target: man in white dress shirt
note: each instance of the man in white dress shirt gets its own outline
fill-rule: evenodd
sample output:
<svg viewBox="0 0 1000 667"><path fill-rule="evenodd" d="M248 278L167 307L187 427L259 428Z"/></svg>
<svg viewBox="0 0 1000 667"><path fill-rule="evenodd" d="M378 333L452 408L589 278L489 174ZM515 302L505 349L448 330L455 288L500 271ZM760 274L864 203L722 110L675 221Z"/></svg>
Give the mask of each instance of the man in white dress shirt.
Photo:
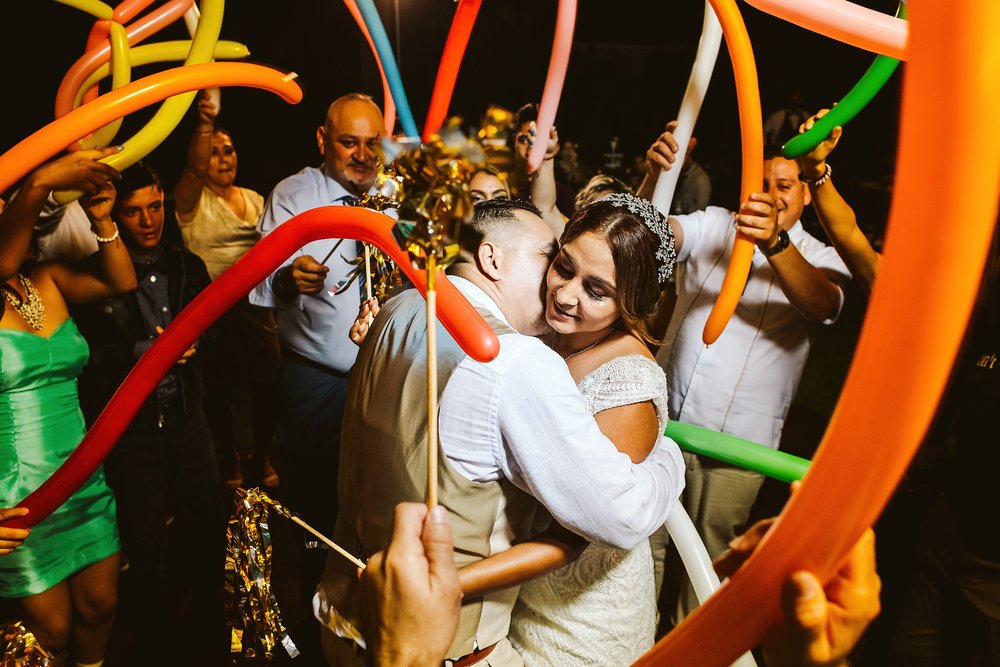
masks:
<svg viewBox="0 0 1000 667"><path fill-rule="evenodd" d="M805 232L799 219L810 198L806 184L799 180L797 163L783 158L777 150L768 150L764 164L764 192L753 197L740 213L769 201L777 215L749 217L716 207L671 219L677 241L678 261L686 263L677 301L658 360L667 373L671 419L728 433L775 449L779 445L783 424L796 390L817 325L833 323L839 315L850 274L834 250ZM746 521L764 476L685 452L687 486L682 500L713 558L722 553ZM702 331L725 277L737 230L751 236L757 243L747 284L735 312L719 339L707 348L702 341ZM646 153L651 163L669 169L677 142L666 132ZM698 604L688 584L683 588L678 613L682 617ZM660 170L651 170L639 192L650 193Z"/></svg>
<svg viewBox="0 0 1000 667"><path fill-rule="evenodd" d="M251 304L275 309L283 360L277 394L277 431L284 458L281 486L287 491L286 502L309 523L329 535L337 515L336 492L329 488L336 478L342 417L347 389L347 374L354 363L358 348L347 337L361 302L358 284L334 295L329 291L354 268L347 262L358 256L358 243L352 239L325 239L306 244L250 294ZM257 228L263 238L293 216L320 206L354 205L373 186L383 125L381 110L367 95L349 94L331 103L323 125L316 130L316 142L324 163L318 168L309 166L280 182L269 196ZM308 600L318 580L326 553L308 549L301 554L302 593Z"/></svg>
<svg viewBox="0 0 1000 667"><path fill-rule="evenodd" d="M500 337L500 352L495 360L483 364L468 357L439 324L438 342L440 463L439 468L439 502L448 510L454 531L456 564L461 568L529 537L537 499L561 524L588 539L630 549L661 525L683 486L683 463L675 443L663 438L643 463L636 465L600 432L563 359L535 336L547 330L540 288L557 240L537 213L516 202L495 200L478 205L473 227L485 236L475 252L450 269L450 279ZM426 332L423 299L414 289L388 300L371 326L352 372L344 423L339 483L340 509L334 541L364 558L388 546L396 503L423 500L426 487ZM457 665L517 666L522 662L506 638L516 587L482 595L469 595L463 603L458 633L448 653ZM356 568L340 556L330 553L316 603L317 616L324 626L323 644L332 665L361 664L338 623L340 613L355 619L358 609L351 589L357 585Z"/></svg>

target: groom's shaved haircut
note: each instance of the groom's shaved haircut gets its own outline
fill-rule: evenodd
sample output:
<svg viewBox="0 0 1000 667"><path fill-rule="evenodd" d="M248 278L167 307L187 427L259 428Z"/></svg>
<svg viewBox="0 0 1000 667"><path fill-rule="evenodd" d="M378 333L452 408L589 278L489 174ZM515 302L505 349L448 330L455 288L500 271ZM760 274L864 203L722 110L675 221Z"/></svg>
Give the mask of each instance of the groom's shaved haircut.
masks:
<svg viewBox="0 0 1000 667"><path fill-rule="evenodd" d="M541 218L541 212L531 203L521 200L494 199L481 202L476 205L470 227L481 234L484 240L501 243L512 232L516 234L521 228L524 222L517 216L518 211L524 211Z"/></svg>

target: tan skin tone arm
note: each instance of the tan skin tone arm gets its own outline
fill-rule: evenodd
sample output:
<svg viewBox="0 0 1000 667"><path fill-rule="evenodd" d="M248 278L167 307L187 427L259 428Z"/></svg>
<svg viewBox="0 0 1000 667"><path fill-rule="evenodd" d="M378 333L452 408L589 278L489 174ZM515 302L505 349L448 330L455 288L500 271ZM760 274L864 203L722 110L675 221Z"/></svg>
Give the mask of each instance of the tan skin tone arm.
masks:
<svg viewBox="0 0 1000 667"><path fill-rule="evenodd" d="M0 215L0 279L5 280L17 272L24 260L29 248L35 224L50 193L56 190L80 190L91 194L97 192L109 179L116 178L119 173L113 168L97 160L120 151L120 147L109 147L104 149L77 151L39 167L26 178L18 193Z"/></svg>
<svg viewBox="0 0 1000 667"><path fill-rule="evenodd" d="M869 294L877 272L881 257L873 248L857 223L855 212L839 193L830 177L823 185L809 185L813 206L821 223L835 248L865 292ZM825 175L827 157L834 150L842 135L842 127L834 127L829 136L812 151L798 158L799 167L810 182ZM829 110L824 108L806 121L800 128L800 133L809 130L817 120L823 117Z"/></svg>
<svg viewBox="0 0 1000 667"><path fill-rule="evenodd" d="M554 172L554 159L559 150L559 143L557 129L553 126L551 132L544 159L537 172L531 176L531 194L532 200L542 213L542 217L558 238L567 221L557 207L557 189ZM531 130L533 134L536 127L535 122L531 122Z"/></svg>
<svg viewBox="0 0 1000 667"><path fill-rule="evenodd" d="M509 549L459 570L459 579L465 597L476 597L494 591L519 585L554 571L574 561L588 544L585 540L554 521L548 529L528 541L515 545ZM602 432L624 453L628 454L634 463L642 462L655 444L660 431L654 407L650 401L603 411L594 416Z"/></svg>
<svg viewBox="0 0 1000 667"><path fill-rule="evenodd" d="M808 262L791 244L788 248L768 258L779 284L790 303L806 317L815 321L823 321L833 317L839 304L840 294L836 285L825 273ZM774 198L769 193L754 193L742 206L736 217L736 226L738 231L752 237L760 248L771 248L776 243L780 229L777 220L777 210Z"/></svg>
<svg viewBox="0 0 1000 667"><path fill-rule="evenodd" d="M137 285L133 262L120 236L109 243L98 242L99 272L95 275L58 262L44 263L39 268L49 275L67 302L74 303L89 303L132 290ZM93 231L102 238L113 237L116 228L110 214L115 202L115 187L107 181L96 194L84 198L81 203L91 222Z"/></svg>
<svg viewBox="0 0 1000 667"><path fill-rule="evenodd" d="M206 92L202 91L198 97L198 120L195 133L192 137L188 149L187 162L174 191L176 212L185 216L195 210L205 184L205 178L208 173L212 150L212 138L217 110Z"/></svg>

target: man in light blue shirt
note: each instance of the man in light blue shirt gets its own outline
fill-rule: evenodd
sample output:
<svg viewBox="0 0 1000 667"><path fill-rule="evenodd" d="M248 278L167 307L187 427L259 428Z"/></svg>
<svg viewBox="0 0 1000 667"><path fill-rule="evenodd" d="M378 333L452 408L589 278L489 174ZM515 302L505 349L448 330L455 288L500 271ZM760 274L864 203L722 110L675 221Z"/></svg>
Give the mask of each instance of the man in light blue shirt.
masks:
<svg viewBox="0 0 1000 667"><path fill-rule="evenodd" d="M331 533L338 512L336 487L341 424L347 389L347 374L355 360L357 348L347 336L361 306L359 285L352 285L336 295L330 292L354 267L347 262L359 256L360 244L352 239L325 239L306 244L250 294L251 303L276 310L283 361L277 400L279 441L284 455L282 480L288 506L323 533ZM353 205L374 186L383 122L380 109L367 95L350 94L333 101L315 139L324 163L320 168L308 167L278 183L268 199L257 228L263 237L294 216L320 206ZM303 599L310 600L323 567L324 552L304 551L300 569Z"/></svg>

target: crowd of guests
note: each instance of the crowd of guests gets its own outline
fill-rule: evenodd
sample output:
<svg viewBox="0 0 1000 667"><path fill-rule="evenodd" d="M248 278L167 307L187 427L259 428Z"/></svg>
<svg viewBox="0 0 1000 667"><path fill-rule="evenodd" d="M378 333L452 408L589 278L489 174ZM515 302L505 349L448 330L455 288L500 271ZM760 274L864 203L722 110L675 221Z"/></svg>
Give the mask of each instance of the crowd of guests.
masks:
<svg viewBox="0 0 1000 667"><path fill-rule="evenodd" d="M816 331L838 320L851 278L870 291L880 258L859 228L854 211L835 187L829 159L842 135L841 127L797 162L766 152L764 189L730 209L710 206L711 180L687 149L681 165L671 122L631 173L588 173L574 143L537 135L537 105L528 104L513 117L507 157L473 171L466 186L477 208L469 223L483 238L449 269L450 279L501 339L500 354L490 363L473 362L442 328L439 335L439 506L429 512L420 504L426 488L426 325L422 296L404 288L382 304L366 298L365 283L340 285L363 248L353 239L320 239L296 251L187 351L161 380L100 470L65 504L29 532L0 527L0 597L17 600L20 616L46 649L82 667L103 665L115 616L138 636L144 664L218 664L223 644L224 491L249 482L280 488L281 500L313 526L370 564L361 578L349 561L304 539L297 547L298 603L316 617L323 656L333 665L627 665L652 647L660 615L677 624L699 604L684 572L665 569L670 512L686 511L724 577L738 569L771 523L746 528L763 476L681 450L662 432L672 418L777 448ZM333 101L315 137L321 161L279 182L267 197L236 185L238 152L207 94L198 98L196 127L167 212L167 189L149 162L118 173L98 160L118 149L71 152L31 173L0 217L0 266L5 280L0 325L0 404L4 519L25 514L13 506L65 460L136 362L185 306L257 243L295 215L319 206L354 206L373 189L381 155L382 113L370 96L352 93ZM1000 651L1000 550L985 507L992 507L983 445L990 397L996 398L998 252L994 247L967 359L960 363L957 390L977 397L960 402L957 466L972 483L952 485L928 525L921 576L898 633L898 657L907 665L948 664L941 619L947 590L961 591L988 623L994 660ZM872 535L867 533L826 587L807 571L792 574L782 592L784 616L775 622L762 648L768 665L836 665L844 662L880 605ZM700 340L738 231L757 244L744 295L724 335L708 349ZM682 170L670 217L648 202L662 170ZM800 218L811 205L831 245L805 232ZM547 144L541 168L529 174L526 157L537 140ZM681 587L676 601L660 602L665 578ZM80 201L58 205L54 192L83 191ZM163 239L173 215L183 245ZM806 131L824 110L794 128Z"/></svg>

